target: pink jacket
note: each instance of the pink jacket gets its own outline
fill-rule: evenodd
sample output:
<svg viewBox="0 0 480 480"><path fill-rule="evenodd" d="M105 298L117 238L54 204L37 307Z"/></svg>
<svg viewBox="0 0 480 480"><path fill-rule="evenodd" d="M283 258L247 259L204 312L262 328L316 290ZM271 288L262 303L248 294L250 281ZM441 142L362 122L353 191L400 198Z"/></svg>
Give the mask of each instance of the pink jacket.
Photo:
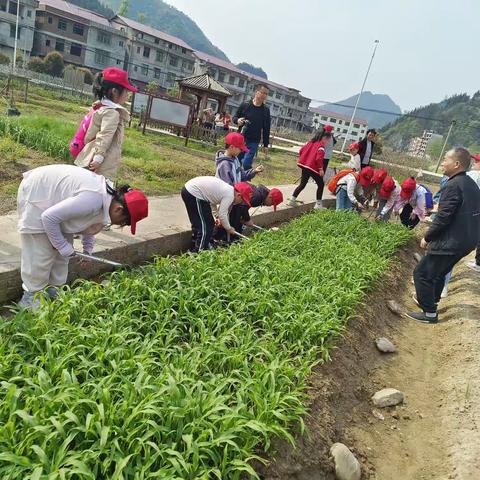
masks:
<svg viewBox="0 0 480 480"><path fill-rule="evenodd" d="M324 165L325 149L321 142L309 142L301 148L300 153L299 161L297 163L298 167L306 168L318 174L320 170Z"/></svg>

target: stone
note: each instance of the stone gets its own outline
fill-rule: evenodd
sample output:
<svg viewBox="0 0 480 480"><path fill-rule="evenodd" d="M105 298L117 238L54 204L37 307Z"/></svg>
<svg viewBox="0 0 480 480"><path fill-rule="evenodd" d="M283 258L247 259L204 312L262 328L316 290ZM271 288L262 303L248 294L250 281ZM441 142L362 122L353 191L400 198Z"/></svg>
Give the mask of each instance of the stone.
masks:
<svg viewBox="0 0 480 480"><path fill-rule="evenodd" d="M379 351L383 353L394 353L397 351L395 346L394 345L391 341L384 337L381 337L376 340L376 346Z"/></svg>
<svg viewBox="0 0 480 480"><path fill-rule="evenodd" d="M397 405L403 403L405 398L404 394L400 391L392 388L387 388L379 391L374 394L372 398L373 403L378 407L383 408Z"/></svg>
<svg viewBox="0 0 480 480"><path fill-rule="evenodd" d="M387 306L391 312L400 316L402 316L403 312L403 310L399 303L394 300L390 300L387 302Z"/></svg>
<svg viewBox="0 0 480 480"><path fill-rule="evenodd" d="M385 418L383 414L382 414L377 410L372 410L372 415L376 418L382 421L386 419Z"/></svg>
<svg viewBox="0 0 480 480"><path fill-rule="evenodd" d="M334 460L335 466L335 474L337 480L360 480L361 476L361 468L360 464L354 455L347 446L341 443L335 443L331 448L330 452Z"/></svg>

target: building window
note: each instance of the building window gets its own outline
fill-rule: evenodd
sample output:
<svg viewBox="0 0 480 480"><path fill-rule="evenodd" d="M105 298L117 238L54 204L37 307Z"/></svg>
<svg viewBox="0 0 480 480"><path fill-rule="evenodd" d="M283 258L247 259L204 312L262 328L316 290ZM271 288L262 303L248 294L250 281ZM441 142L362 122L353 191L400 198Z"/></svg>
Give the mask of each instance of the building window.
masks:
<svg viewBox="0 0 480 480"><path fill-rule="evenodd" d="M84 26L80 24L76 23L74 23L73 26L73 33L79 35L83 36L84 34Z"/></svg>
<svg viewBox="0 0 480 480"><path fill-rule="evenodd" d="M358 135L358 132L357 131L353 131L352 129L351 134L351 135L356 136Z"/></svg>
<svg viewBox="0 0 480 480"><path fill-rule="evenodd" d="M109 52L103 50L97 49L95 51L95 63L102 65L106 65L109 61Z"/></svg>
<svg viewBox="0 0 480 480"><path fill-rule="evenodd" d="M140 54L141 52L141 48L139 45L137 48L137 54Z"/></svg>
<svg viewBox="0 0 480 480"><path fill-rule="evenodd" d="M107 33L102 31L98 31L97 34L97 41L104 44L109 45L110 45L111 41L111 35Z"/></svg>
<svg viewBox="0 0 480 480"><path fill-rule="evenodd" d="M218 76L218 81L220 82L224 82L225 80L225 73L219 71Z"/></svg>
<svg viewBox="0 0 480 480"><path fill-rule="evenodd" d="M143 57L148 58L149 58L150 54L150 48L145 46L144 49L143 53Z"/></svg>
<svg viewBox="0 0 480 480"><path fill-rule="evenodd" d="M321 116L321 120L324 121L328 121L328 117L326 116Z"/></svg>
<svg viewBox="0 0 480 480"><path fill-rule="evenodd" d="M281 99L282 95L280 94L282 93L276 92L275 97L277 99Z"/></svg>
<svg viewBox="0 0 480 480"><path fill-rule="evenodd" d="M10 36L11 38L15 38L16 25L14 24L10 24ZM20 26L19 26L17 34L17 39L21 39L20 38L21 29Z"/></svg>
<svg viewBox="0 0 480 480"><path fill-rule="evenodd" d="M331 118L328 120L332 123L337 123L337 120L335 118Z"/></svg>
<svg viewBox="0 0 480 480"><path fill-rule="evenodd" d="M349 126L350 125L350 121L345 121L345 126Z"/></svg>
<svg viewBox="0 0 480 480"><path fill-rule="evenodd" d="M157 68L154 68L154 78L159 79L160 79L161 75L161 70Z"/></svg>
<svg viewBox="0 0 480 480"><path fill-rule="evenodd" d="M59 19L58 22L58 29L61 30L66 31L67 29L67 22L64 20Z"/></svg>
<svg viewBox="0 0 480 480"><path fill-rule="evenodd" d="M16 15L17 13L17 3L15 2L10 2L8 12L11 14Z"/></svg>
<svg viewBox="0 0 480 480"><path fill-rule="evenodd" d="M174 56L175 55L170 55L169 60L169 64L174 67L177 67L178 65L178 57Z"/></svg>
<svg viewBox="0 0 480 480"><path fill-rule="evenodd" d="M142 75L148 76L146 75L148 75L149 67L147 64L142 64L141 71Z"/></svg>
<svg viewBox="0 0 480 480"><path fill-rule="evenodd" d="M124 47L124 42L123 41L119 41L119 47Z"/></svg>
<svg viewBox="0 0 480 480"><path fill-rule="evenodd" d="M238 86L239 88L243 88L245 84L245 80L240 78L238 82Z"/></svg>
<svg viewBox="0 0 480 480"><path fill-rule="evenodd" d="M345 134L349 131L347 129L343 129L343 133Z"/></svg>
<svg viewBox="0 0 480 480"><path fill-rule="evenodd" d="M64 52L65 45L63 41L56 40L55 50L59 52Z"/></svg>
<svg viewBox="0 0 480 480"><path fill-rule="evenodd" d="M7 10L7 0L0 0L0 11L6 12Z"/></svg>
<svg viewBox="0 0 480 480"><path fill-rule="evenodd" d="M143 33L137 33L136 36L137 38L142 39L143 39Z"/></svg>
<svg viewBox="0 0 480 480"><path fill-rule="evenodd" d="M355 124L354 123L353 128L355 128L359 129L360 127L360 125L359 124Z"/></svg>
<svg viewBox="0 0 480 480"><path fill-rule="evenodd" d="M173 86L175 81L175 74L171 73L168 73L167 76L167 83L169 86Z"/></svg>
<svg viewBox="0 0 480 480"><path fill-rule="evenodd" d="M228 81L228 82L230 85L234 85L235 79L235 77L230 75Z"/></svg>
<svg viewBox="0 0 480 480"><path fill-rule="evenodd" d="M46 39L45 45L48 46L50 46L51 42L50 39Z"/></svg>
<svg viewBox="0 0 480 480"><path fill-rule="evenodd" d="M72 44L70 48L70 54L74 56L81 56L82 50L82 49L81 45L77 44Z"/></svg>
<svg viewBox="0 0 480 480"><path fill-rule="evenodd" d="M121 65L122 61L121 60L117 60L117 65Z"/></svg>
<svg viewBox="0 0 480 480"><path fill-rule="evenodd" d="M48 17L48 23L51 24L53 23L53 21L52 17Z"/></svg>
<svg viewBox="0 0 480 480"><path fill-rule="evenodd" d="M155 38L154 41L154 43L158 45L160 42L161 41L157 38Z"/></svg>
<svg viewBox="0 0 480 480"><path fill-rule="evenodd" d="M172 49L173 47L173 46L170 42L168 45L169 49Z"/></svg>
<svg viewBox="0 0 480 480"><path fill-rule="evenodd" d="M343 122L340 118L338 121L339 124L342 124Z"/></svg>
<svg viewBox="0 0 480 480"><path fill-rule="evenodd" d="M182 48L182 53L185 54L187 53L186 48Z"/></svg>
<svg viewBox="0 0 480 480"><path fill-rule="evenodd" d="M137 72L138 71L138 67L136 66L134 66L134 71Z"/></svg>
<svg viewBox="0 0 480 480"><path fill-rule="evenodd" d="M32 12L31 10L27 10L27 17L30 18L32 17Z"/></svg>
<svg viewBox="0 0 480 480"><path fill-rule="evenodd" d="M158 50L156 52L156 61L159 62L163 63L164 59L164 53L162 51Z"/></svg>
<svg viewBox="0 0 480 480"><path fill-rule="evenodd" d="M298 106L299 108L303 108L303 101L298 100L300 101L298 101Z"/></svg>

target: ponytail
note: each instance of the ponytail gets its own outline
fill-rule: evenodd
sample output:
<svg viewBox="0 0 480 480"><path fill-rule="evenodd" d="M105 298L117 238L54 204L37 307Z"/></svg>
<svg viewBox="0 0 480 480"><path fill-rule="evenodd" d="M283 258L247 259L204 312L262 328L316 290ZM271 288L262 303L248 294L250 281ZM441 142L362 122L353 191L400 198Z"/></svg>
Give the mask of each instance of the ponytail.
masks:
<svg viewBox="0 0 480 480"><path fill-rule="evenodd" d="M125 89L125 87L113 82L105 81L103 77L103 73L99 72L94 76L92 89L95 97L100 100L106 98L113 101L113 89L117 90L119 94L122 94Z"/></svg>
<svg viewBox="0 0 480 480"><path fill-rule="evenodd" d="M106 188L108 194L112 195L112 202L116 202L120 204L124 211L126 218L125 224L130 226L131 222L131 218L125 198L126 193L131 190L130 186L126 184L121 186L116 189L112 188L107 182Z"/></svg>

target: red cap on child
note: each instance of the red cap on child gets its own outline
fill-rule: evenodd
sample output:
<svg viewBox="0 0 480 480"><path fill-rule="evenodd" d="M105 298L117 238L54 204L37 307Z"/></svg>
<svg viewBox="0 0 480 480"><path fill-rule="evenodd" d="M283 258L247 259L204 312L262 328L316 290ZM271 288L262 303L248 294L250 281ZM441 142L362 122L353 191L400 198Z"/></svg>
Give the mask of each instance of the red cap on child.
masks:
<svg viewBox="0 0 480 480"><path fill-rule="evenodd" d="M124 196L126 205L131 219L131 232L134 236L136 232L136 224L141 220L148 217L148 199L142 191L134 189L130 189Z"/></svg>
<svg viewBox="0 0 480 480"><path fill-rule="evenodd" d="M276 188L272 188L270 191L270 195L272 199L274 210L275 212L278 205L283 202L283 196L282 192L278 189Z"/></svg>
<svg viewBox="0 0 480 480"><path fill-rule="evenodd" d="M355 150L359 150L360 146L361 145L357 142L353 143L352 143L348 146L348 150L351 151L355 149Z"/></svg>
<svg viewBox="0 0 480 480"><path fill-rule="evenodd" d="M330 125L325 125L323 128L324 131L327 132L331 132L333 131L333 127Z"/></svg>
<svg viewBox="0 0 480 480"><path fill-rule="evenodd" d="M388 199L391 195L395 188L395 182L393 178L391 177L387 177L383 182L381 188L379 192L379 196L384 199Z"/></svg>
<svg viewBox="0 0 480 480"><path fill-rule="evenodd" d="M249 150L246 146L245 143L245 139L243 135L239 133L235 132L230 132L232 133L228 133L225 137L225 144L233 146L239 148L244 152L249 152Z"/></svg>
<svg viewBox="0 0 480 480"><path fill-rule="evenodd" d="M241 195L246 204L250 207L251 207L251 205L250 200L253 193L253 190L251 186L246 182L239 182L234 185L234 189Z"/></svg>
<svg viewBox="0 0 480 480"><path fill-rule="evenodd" d="M474 161L479 162L480 162L480 154L476 154L478 155L471 155L471 157Z"/></svg>
<svg viewBox="0 0 480 480"><path fill-rule="evenodd" d="M402 199L406 200L409 199L413 192L415 191L416 187L416 182L414 178L410 177L403 181L401 185L401 191L400 195Z"/></svg>
<svg viewBox="0 0 480 480"><path fill-rule="evenodd" d="M128 77L128 73L126 71L116 67L108 67L102 71L103 76L103 80L117 84L125 88L130 91L135 92L139 90L129 83Z"/></svg>
<svg viewBox="0 0 480 480"><path fill-rule="evenodd" d="M387 175L387 170L385 169L379 169L375 171L372 182L375 184L379 185L380 184L386 179Z"/></svg>
<svg viewBox="0 0 480 480"><path fill-rule="evenodd" d="M370 185L372 182L373 177L374 173L374 169L372 167L368 166L364 168L363 168L360 173L360 177L359 182L362 187L366 187Z"/></svg>

